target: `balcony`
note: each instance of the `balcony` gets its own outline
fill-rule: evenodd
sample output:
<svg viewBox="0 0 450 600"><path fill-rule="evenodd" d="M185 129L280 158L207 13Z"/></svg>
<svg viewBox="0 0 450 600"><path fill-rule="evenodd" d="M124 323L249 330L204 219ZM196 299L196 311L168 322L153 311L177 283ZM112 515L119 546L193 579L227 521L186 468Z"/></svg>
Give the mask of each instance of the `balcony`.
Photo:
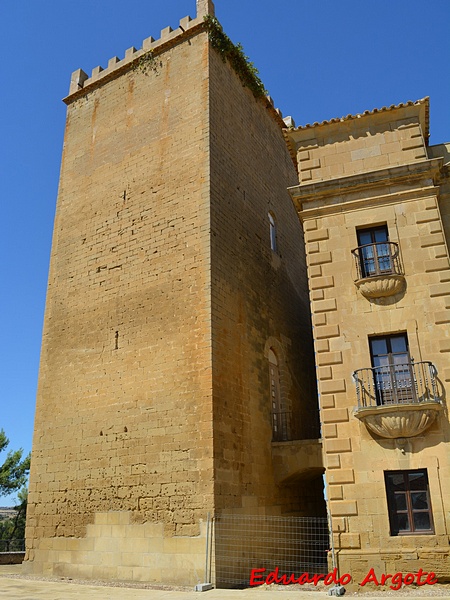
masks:
<svg viewBox="0 0 450 600"><path fill-rule="evenodd" d="M272 442L284 442L298 440L308 440L320 438L320 420L318 410L314 410L306 415L301 415L293 411L284 411L272 412Z"/></svg>
<svg viewBox="0 0 450 600"><path fill-rule="evenodd" d="M403 269L400 258L398 245L393 242L384 241L361 245L352 251L356 266L357 277L355 284L363 296L370 299L391 296L402 292L405 288L405 281Z"/></svg>
<svg viewBox="0 0 450 600"><path fill-rule="evenodd" d="M412 362L360 369L353 373L353 379L356 384L358 406L354 413L355 417L363 421L369 430L379 436L386 438L402 438L413 437L421 434L432 425L442 407L438 393L436 377L436 369L430 361Z"/></svg>
<svg viewBox="0 0 450 600"><path fill-rule="evenodd" d="M272 413L272 459L275 480L278 485L286 485L301 481L306 481L322 477L324 470L322 455L322 446L320 438L320 424L319 413L317 408L302 414L292 411L281 411Z"/></svg>

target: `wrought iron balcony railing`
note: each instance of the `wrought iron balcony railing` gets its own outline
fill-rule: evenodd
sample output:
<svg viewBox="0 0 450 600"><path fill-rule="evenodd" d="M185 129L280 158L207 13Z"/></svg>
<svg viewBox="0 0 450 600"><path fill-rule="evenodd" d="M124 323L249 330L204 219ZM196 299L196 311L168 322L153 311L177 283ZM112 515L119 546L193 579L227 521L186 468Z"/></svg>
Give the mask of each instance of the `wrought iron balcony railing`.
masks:
<svg viewBox="0 0 450 600"><path fill-rule="evenodd" d="M286 411L272 412L272 442L314 439L320 438L320 424L319 411L315 410L305 415L300 415L291 411Z"/></svg>
<svg viewBox="0 0 450 600"><path fill-rule="evenodd" d="M357 280L385 275L395 274L400 275L404 274L400 259L398 244L386 241L362 245L351 251L355 259L357 274Z"/></svg>
<svg viewBox="0 0 450 600"><path fill-rule="evenodd" d="M429 361L416 362L412 361L404 364L395 364L371 368L365 368L357 370L352 375L356 385L358 408L363 408L387 405L400 405L425 402L440 402L436 380L436 367Z"/></svg>

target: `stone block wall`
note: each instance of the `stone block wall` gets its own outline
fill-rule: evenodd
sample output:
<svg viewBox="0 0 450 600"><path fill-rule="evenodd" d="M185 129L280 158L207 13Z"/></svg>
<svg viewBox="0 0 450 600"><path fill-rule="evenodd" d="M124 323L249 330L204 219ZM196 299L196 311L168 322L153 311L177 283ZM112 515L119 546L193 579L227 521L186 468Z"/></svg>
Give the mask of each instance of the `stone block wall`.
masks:
<svg viewBox="0 0 450 600"><path fill-rule="evenodd" d="M325 260L320 262L321 274L313 277L312 272L317 273L311 266L311 289L320 278L333 278L333 286L323 287L324 299L312 302L314 318L324 443L327 489L336 543L340 549L341 571L352 573L355 581L363 577L379 558L372 555L378 547L383 554L381 572L411 572L421 567L445 575L449 560L448 545L447 498L449 493L448 448L442 442L448 435L448 420L443 412L435 425L421 436L408 439L406 445L398 445L395 440L375 438L353 414L358 403L352 371L371 366L368 337L385 333L407 332L410 352L414 359L431 361L437 367L439 384L444 398L450 382L446 345L450 310L446 306L445 280L449 272L448 256L442 263L441 254L446 251L443 243L429 246L423 236L414 237L407 228L417 228L417 220L422 211L428 212L431 220L425 223L428 229L433 222L432 215L437 207L436 197L429 197L387 206L367 206L359 211L342 214L332 213L322 217L305 221L305 236L308 241L310 233L328 235L320 244ZM387 223L391 240L397 242L401 249L407 284L406 294L395 302L377 305L363 297L353 284L354 275L351 250L357 246L356 228L369 223ZM435 530L434 536L390 536L384 477L384 470L424 469L428 472ZM434 548L440 559L426 558L426 548ZM395 558L394 548L403 558Z"/></svg>
<svg viewBox="0 0 450 600"><path fill-rule="evenodd" d="M198 536L169 536L163 523L146 522L142 524L133 522L129 511L96 512L93 524L87 525L84 537L60 537L42 540L39 550L40 573L51 576L93 579L156 582L168 582L181 585L197 583L204 580L206 536L206 524L202 522Z"/></svg>
<svg viewBox="0 0 450 600"><path fill-rule="evenodd" d="M298 166L299 180L305 182L321 181L349 176L359 173L411 162L427 158L426 146L428 109L425 104L416 103L416 114L412 115L410 107L413 102L395 107L387 108L372 113L375 117L368 128L364 130L361 126L360 119L367 121L371 113L367 111L356 119L352 115L326 122L326 134L322 129L317 137L318 127L307 126L301 129L301 134L293 134L299 136L295 152ZM395 110L395 123L393 126L392 117Z"/></svg>
<svg viewBox="0 0 450 600"><path fill-rule="evenodd" d="M310 486L310 495L297 485L276 487L271 448L272 426L268 350L272 348L279 362L281 394L289 410L304 422L303 436L309 437L307 425L317 408L310 317L302 229L285 187L296 181L295 168L286 146L278 119L240 83L236 74L212 48L211 55L210 121L211 125L211 230L213 393L215 468L215 497L217 509L273 514L288 513L315 514L323 498L321 477ZM276 219L277 251L271 249L269 213Z"/></svg>
<svg viewBox="0 0 450 600"><path fill-rule="evenodd" d="M422 132L427 130L427 100L377 112L289 132L288 137L302 160L305 145L315 139L315 151L324 170L317 168L315 178L304 179L300 161L300 184L290 190L304 225L318 371L327 491L333 524L334 540L341 572L351 573L354 581L361 581L372 566L380 572L413 572L421 568L447 577L450 562L448 526L450 480L448 438L450 429L445 405L450 383L450 373L448 365L450 308L448 301L450 270L446 225L447 219L448 175L442 165L443 148L428 153ZM352 372L372 366L369 345L369 336L407 333L410 355L416 362L429 361L437 367L437 388L444 407L433 425L421 435L398 440L377 437L354 415L358 400ZM405 280L405 287L395 295L370 299L363 296L354 281L359 279L352 250L358 247L357 229L387 225L390 241L398 244ZM391 535L384 477L384 471L427 469L435 534ZM344 166L339 172L326 171L327 157L338 153ZM387 135L404 139L405 149L395 148L387 139ZM354 155L364 139L365 159ZM381 130L385 131L383 144L379 139Z"/></svg>
<svg viewBox="0 0 450 600"><path fill-rule="evenodd" d="M162 529L155 537L187 536L198 540L201 523L213 506L213 480L209 207L208 44L205 32L168 47L149 71L133 67L69 100L47 299L34 436L27 535L29 565L36 571L56 572L58 563L70 563L71 558L50 555L59 539L94 537L96 516L111 511L127 511L131 541L152 522ZM186 583L197 582L194 573L183 572ZM93 567L92 576L102 576L103 571Z"/></svg>
<svg viewBox="0 0 450 600"><path fill-rule="evenodd" d="M73 77L67 119L46 306L33 450L27 529L27 571L38 573L193 584L203 580L206 546L205 525L206 515L225 511L315 514L323 508L321 470L305 492L301 484L277 486L271 455L272 434L268 350L274 347L279 357L282 398L305 419L317 409L302 228L285 188L295 181L295 169L283 138L281 118L268 100L255 98L210 46L199 18L183 20L179 32L163 31L160 40L147 39L142 50L129 49L122 61L111 60L107 69L95 68L90 79L78 70ZM270 249L268 211L276 214L279 252ZM142 61L147 49L155 51Z"/></svg>

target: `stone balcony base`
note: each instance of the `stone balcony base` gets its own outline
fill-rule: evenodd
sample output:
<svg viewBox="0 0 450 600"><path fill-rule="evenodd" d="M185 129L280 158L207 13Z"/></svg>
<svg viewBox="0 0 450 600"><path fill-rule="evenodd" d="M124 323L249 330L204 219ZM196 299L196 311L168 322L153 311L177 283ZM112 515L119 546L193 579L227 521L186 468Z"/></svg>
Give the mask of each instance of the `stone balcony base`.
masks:
<svg viewBox="0 0 450 600"><path fill-rule="evenodd" d="M419 403L397 404L385 405L356 409L354 413L355 417L364 422L368 430L381 437L393 439L414 437L421 434L433 424L438 414L443 408L440 403L433 401L426 401Z"/></svg>
<svg viewBox="0 0 450 600"><path fill-rule="evenodd" d="M289 484L296 480L311 479L321 476L324 471L321 440L317 439L313 440L303 440L283 442L272 442L272 458L276 484Z"/></svg>
<svg viewBox="0 0 450 600"><path fill-rule="evenodd" d="M405 287L405 277L399 274L387 274L368 278L360 279L355 281L355 285L363 296L369 299L378 298L382 298L395 295L404 291Z"/></svg>

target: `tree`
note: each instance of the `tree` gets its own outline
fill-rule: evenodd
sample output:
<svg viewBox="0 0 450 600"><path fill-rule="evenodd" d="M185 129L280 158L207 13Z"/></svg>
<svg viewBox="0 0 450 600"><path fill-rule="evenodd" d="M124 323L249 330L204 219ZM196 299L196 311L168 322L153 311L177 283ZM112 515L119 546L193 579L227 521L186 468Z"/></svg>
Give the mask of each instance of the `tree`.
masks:
<svg viewBox="0 0 450 600"><path fill-rule="evenodd" d="M14 517L0 522L0 539L5 540L23 540L25 535L25 526L27 503L27 490L25 486L30 466L30 454L23 458L23 449L8 452L4 462L0 467L0 497L11 493L18 490L18 504L13 508L17 511ZM0 453L7 448L9 441L3 430L0 430Z"/></svg>
<svg viewBox="0 0 450 600"><path fill-rule="evenodd" d="M16 540L24 540L25 536L26 516L28 492L26 488L22 488L18 493L18 504L13 507L16 511L15 516L4 520L0 520L0 540L8 540L9 547L4 546L2 549L6 551L10 549L17 549L13 542Z"/></svg>
<svg viewBox="0 0 450 600"><path fill-rule="evenodd" d="M26 484L30 466L30 454L22 459L24 450L20 449L16 451L9 451L3 464L4 465L0 465L0 497L20 489ZM9 445L9 440L2 428L0 431L0 453Z"/></svg>
<svg viewBox="0 0 450 600"><path fill-rule="evenodd" d="M28 493L27 488L22 488L17 495L19 503L13 507L17 513L8 519L0 520L0 540L6 540L5 544L0 544L1 551L18 550L22 550L21 543L18 547L17 540L23 543L25 536L25 529L27 513L27 509Z"/></svg>

